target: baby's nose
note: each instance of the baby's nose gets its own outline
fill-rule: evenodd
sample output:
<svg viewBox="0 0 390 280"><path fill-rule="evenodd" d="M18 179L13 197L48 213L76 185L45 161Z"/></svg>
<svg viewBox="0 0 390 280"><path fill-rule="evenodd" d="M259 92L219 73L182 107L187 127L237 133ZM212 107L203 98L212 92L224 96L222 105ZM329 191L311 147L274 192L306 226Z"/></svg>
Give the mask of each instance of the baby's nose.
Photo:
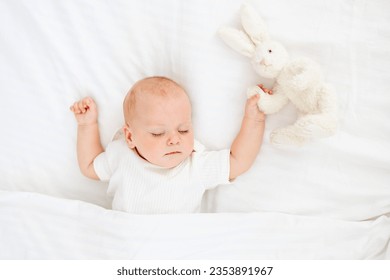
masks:
<svg viewBox="0 0 390 280"><path fill-rule="evenodd" d="M172 133L169 138L168 141L168 145L175 145L180 143L180 135L177 133Z"/></svg>

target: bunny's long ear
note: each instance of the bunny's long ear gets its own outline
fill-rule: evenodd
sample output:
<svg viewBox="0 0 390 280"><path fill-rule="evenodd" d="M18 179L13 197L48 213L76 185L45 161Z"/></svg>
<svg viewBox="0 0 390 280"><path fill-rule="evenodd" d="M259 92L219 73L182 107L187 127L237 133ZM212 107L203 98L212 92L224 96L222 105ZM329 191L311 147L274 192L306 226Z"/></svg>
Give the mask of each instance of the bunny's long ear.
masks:
<svg viewBox="0 0 390 280"><path fill-rule="evenodd" d="M243 55L248 57L252 57L255 51L255 46L249 37L243 32L242 31L227 27L223 27L218 30L219 37L220 36L221 37L223 41L233 49Z"/></svg>
<svg viewBox="0 0 390 280"><path fill-rule="evenodd" d="M266 25L259 15L258 14L255 9L247 4L243 4L245 5L242 5L240 15L241 13L241 22L244 29L250 37L253 42L257 45L263 43L264 41L269 39L269 37Z"/></svg>

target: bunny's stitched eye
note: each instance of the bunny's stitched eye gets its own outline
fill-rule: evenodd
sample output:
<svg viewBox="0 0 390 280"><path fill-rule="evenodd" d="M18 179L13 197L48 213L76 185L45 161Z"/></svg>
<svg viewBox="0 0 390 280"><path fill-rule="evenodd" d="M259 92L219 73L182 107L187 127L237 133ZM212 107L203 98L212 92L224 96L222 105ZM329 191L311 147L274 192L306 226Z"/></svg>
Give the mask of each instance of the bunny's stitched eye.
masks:
<svg viewBox="0 0 390 280"><path fill-rule="evenodd" d="M267 51L270 53L272 53L272 50L270 49Z"/></svg>

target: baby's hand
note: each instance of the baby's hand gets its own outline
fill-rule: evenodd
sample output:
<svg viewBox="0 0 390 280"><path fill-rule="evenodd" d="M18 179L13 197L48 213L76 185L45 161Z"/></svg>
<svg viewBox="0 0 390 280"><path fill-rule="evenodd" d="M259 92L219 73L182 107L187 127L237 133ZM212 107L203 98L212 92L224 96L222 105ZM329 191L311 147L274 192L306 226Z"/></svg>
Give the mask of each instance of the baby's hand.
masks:
<svg viewBox="0 0 390 280"><path fill-rule="evenodd" d="M89 97L86 97L74 103L69 109L73 112L78 123L78 125L87 125L96 124L97 122L97 108L95 103L93 99Z"/></svg>
<svg viewBox="0 0 390 280"><path fill-rule="evenodd" d="M259 87L266 93L270 95L274 94L273 93L272 89L269 89L263 86L265 85L261 84L258 84L258 88Z"/></svg>
<svg viewBox="0 0 390 280"><path fill-rule="evenodd" d="M253 121L261 122L265 121L265 114L259 110L258 106L257 104L260 98L260 94L256 94L247 99L245 110L245 118L255 120Z"/></svg>

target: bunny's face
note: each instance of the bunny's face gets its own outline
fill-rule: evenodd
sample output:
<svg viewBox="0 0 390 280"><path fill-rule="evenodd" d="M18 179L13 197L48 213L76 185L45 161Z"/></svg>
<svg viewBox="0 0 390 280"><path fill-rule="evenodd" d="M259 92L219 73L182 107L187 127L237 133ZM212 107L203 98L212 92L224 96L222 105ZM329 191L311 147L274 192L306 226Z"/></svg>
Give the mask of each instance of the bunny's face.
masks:
<svg viewBox="0 0 390 280"><path fill-rule="evenodd" d="M232 28L220 28L219 34L226 43L235 50L245 56L250 58L255 71L261 76L265 78L276 78L287 63L289 59L286 49L279 43L272 40L269 35L265 24L261 18L251 6L244 4L241 8L241 22L245 32Z"/></svg>
<svg viewBox="0 0 390 280"><path fill-rule="evenodd" d="M277 42L271 41L268 41L256 46L254 53L252 57L252 64L256 72L261 76L267 78L274 78L278 76L280 72L287 63L289 58L287 52L283 46Z"/></svg>

